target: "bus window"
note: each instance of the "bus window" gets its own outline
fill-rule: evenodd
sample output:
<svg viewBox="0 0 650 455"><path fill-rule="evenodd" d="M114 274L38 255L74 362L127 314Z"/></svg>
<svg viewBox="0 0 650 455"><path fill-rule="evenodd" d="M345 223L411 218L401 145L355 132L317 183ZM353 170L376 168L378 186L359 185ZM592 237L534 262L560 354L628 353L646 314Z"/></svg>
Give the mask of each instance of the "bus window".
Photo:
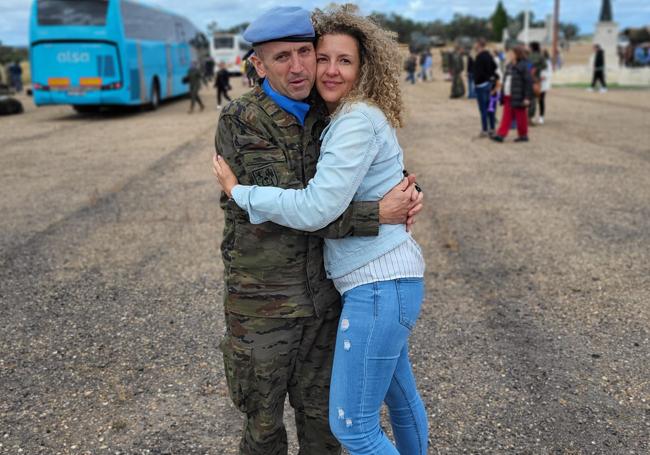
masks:
<svg viewBox="0 0 650 455"><path fill-rule="evenodd" d="M182 23L175 21L176 42L181 43L186 43L187 39L184 28ZM188 65L190 62L187 56L187 51L186 47L181 45L177 47L179 62L183 65Z"/></svg>
<svg viewBox="0 0 650 455"><path fill-rule="evenodd" d="M163 13L135 2L123 0L121 4L122 18L126 37L130 39L135 39L155 41L174 41L173 35L171 34L169 16Z"/></svg>
<svg viewBox="0 0 650 455"><path fill-rule="evenodd" d="M37 17L39 25L77 25L100 26L106 25L106 18L107 14L108 0L38 0L37 9Z"/></svg>
<svg viewBox="0 0 650 455"><path fill-rule="evenodd" d="M213 47L216 49L226 48L227 49L233 49L234 47L234 36L215 36L213 40Z"/></svg>

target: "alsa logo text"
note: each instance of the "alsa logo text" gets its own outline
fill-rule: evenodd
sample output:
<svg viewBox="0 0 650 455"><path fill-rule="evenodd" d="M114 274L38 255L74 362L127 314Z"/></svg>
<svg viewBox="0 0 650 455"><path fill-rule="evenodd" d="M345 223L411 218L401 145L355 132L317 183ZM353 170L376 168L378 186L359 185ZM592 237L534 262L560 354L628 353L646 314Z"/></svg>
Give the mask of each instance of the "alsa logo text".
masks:
<svg viewBox="0 0 650 455"><path fill-rule="evenodd" d="M86 63L90 61L90 54L87 52L78 52L67 51L63 52L59 52L57 55L57 61L60 63Z"/></svg>

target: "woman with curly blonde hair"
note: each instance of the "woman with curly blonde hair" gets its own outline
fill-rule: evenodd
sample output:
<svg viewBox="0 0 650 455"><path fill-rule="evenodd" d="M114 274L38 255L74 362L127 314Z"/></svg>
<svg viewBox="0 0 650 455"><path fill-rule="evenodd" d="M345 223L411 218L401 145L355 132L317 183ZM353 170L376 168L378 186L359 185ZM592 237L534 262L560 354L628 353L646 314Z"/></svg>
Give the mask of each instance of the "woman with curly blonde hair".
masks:
<svg viewBox="0 0 650 455"><path fill-rule="evenodd" d="M343 305L336 342L330 390L329 417L332 432L352 455L369 454L423 455L427 453L428 427L425 408L417 390L408 355L408 339L418 317L424 294L424 261L419 247L404 225L381 224L376 237L353 237L325 240L325 269L342 296ZM317 33L316 54L316 87L332 119L322 135L321 153L315 176L303 190L240 185L224 159L216 158L214 171L224 192L249 214L250 222L256 224L269 221L305 231L316 231L340 216L351 201L377 201L403 178L403 153L397 141L395 128L402 125L403 106L400 88L400 55L394 35L371 21L340 7L326 12L316 11L312 18ZM383 402L388 405L396 446L392 444L380 427L380 409Z"/></svg>

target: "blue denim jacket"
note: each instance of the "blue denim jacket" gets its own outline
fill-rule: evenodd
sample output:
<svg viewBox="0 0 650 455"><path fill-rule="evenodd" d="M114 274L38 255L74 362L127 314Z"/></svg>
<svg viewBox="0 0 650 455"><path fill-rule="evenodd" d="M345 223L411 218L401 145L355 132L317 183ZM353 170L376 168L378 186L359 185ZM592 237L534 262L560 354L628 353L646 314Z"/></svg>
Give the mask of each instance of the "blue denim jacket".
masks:
<svg viewBox="0 0 650 455"><path fill-rule="evenodd" d="M252 225L269 221L293 228L311 232L322 228L339 217L352 201L377 201L403 179L403 153L398 143L396 132L380 109L362 102L345 105L322 133L322 146L316 174L305 189L300 190L238 185L233 188L232 197L241 208L247 211ZM351 272L388 252L406 240L409 236L404 225L380 225L378 237L351 237L325 240L325 267L329 278L336 278Z"/></svg>

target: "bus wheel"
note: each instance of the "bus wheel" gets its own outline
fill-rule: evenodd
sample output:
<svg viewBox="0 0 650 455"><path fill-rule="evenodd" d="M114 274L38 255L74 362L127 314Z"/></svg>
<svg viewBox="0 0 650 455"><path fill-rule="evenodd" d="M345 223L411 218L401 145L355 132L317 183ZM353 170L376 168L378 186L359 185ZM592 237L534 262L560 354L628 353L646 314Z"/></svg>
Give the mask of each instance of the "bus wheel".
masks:
<svg viewBox="0 0 650 455"><path fill-rule="evenodd" d="M148 106L151 111L155 110L159 107L160 103L160 92L159 85L157 80L154 80L152 84L152 91L149 106Z"/></svg>
<svg viewBox="0 0 650 455"><path fill-rule="evenodd" d="M91 105L72 105L73 108L77 113L82 114L95 113L99 111L100 107L101 106Z"/></svg>

